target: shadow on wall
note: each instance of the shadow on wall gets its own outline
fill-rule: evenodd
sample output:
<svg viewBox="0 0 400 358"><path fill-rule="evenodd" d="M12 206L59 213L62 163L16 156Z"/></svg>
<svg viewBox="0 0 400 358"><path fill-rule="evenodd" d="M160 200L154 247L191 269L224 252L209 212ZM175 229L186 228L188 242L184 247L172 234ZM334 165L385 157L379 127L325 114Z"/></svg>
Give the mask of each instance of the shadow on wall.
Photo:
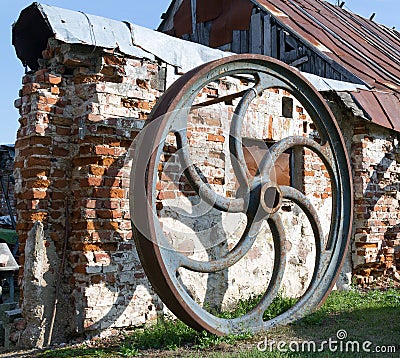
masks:
<svg viewBox="0 0 400 358"><path fill-rule="evenodd" d="M93 188L93 198L96 204L92 211L90 208L88 216L92 215L94 227L91 233L92 243L83 244L84 252L81 258L85 263L86 282L82 282L74 291L74 297L78 310L77 325L79 334L83 333L96 334L109 328L120 327L139 326L150 320L156 320L158 316L162 315L163 305L154 292L142 268L132 237L131 226L126 197L129 195L124 174L126 167L125 156L123 155L114 160L105 170L102 176L98 177L99 186ZM77 281L80 275L75 273Z"/></svg>
<svg viewBox="0 0 400 358"><path fill-rule="evenodd" d="M209 205L201 201L200 197L196 196L189 196L190 211L186 210L184 206L172 206L180 203L173 201L165 205L161 213L161 220L171 219L170 224L163 222L163 231L176 250L189 256L194 259L211 261L216 260L224 256L228 253L228 246L227 235L223 228L222 219L222 212L216 209L209 210ZM228 268L214 273L205 274L207 277L206 286L202 287L202 280L198 277L202 275L198 273L190 273L185 270L180 272L181 283L192 298L197 302L202 302L204 307L215 312L221 311L226 292L227 292L229 283ZM184 228L189 228L190 233L186 233Z"/></svg>
<svg viewBox="0 0 400 358"><path fill-rule="evenodd" d="M127 199L119 198L112 200L104 200L100 198L114 198L117 193L122 193L121 188L127 194L129 185L126 176L126 158L122 155L110 165L103 174L101 182L103 186L99 192L94 191L94 196L99 195L96 201L102 203L101 207L96 206L96 217L94 221L94 235L100 240L100 244L92 246L100 248L100 252L88 251L84 254L87 263L92 262L91 266L86 266L86 272L90 278L88 285L82 292L75 289L74 295L76 302L82 301L82 306L78 315L80 319L78 326L82 327L82 331L96 333L115 327L139 326L156 319L165 313L162 302L155 293L148 280L142 267L132 238L129 208L120 206L127 203ZM162 218L171 218L176 219L179 212L179 220L184 225L191 228L197 238L200 233L202 243L209 260L219 258L227 252L228 248L224 230L222 226L222 215L220 211L213 210L204 214L185 211L182 207L175 207L166 203L160 214ZM205 290L204 303L212 309L220 311L228 285L228 269L207 275L207 282ZM187 287L188 292L193 295L200 288L195 281L193 287ZM117 192L115 186L106 187L106 183L118 184ZM191 196L195 201L200 198Z"/></svg>

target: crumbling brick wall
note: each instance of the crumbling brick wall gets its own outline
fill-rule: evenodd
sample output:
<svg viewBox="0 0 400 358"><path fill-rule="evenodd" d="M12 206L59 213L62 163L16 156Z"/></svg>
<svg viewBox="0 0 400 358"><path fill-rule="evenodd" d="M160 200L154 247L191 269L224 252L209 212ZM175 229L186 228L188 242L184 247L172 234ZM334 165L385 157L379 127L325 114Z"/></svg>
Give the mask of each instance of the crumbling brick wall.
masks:
<svg viewBox="0 0 400 358"><path fill-rule="evenodd" d="M21 115L16 148L15 174L17 182L16 190L21 258L21 278L23 285L22 306L31 332L24 333L28 345L42 345L46 340L54 299L56 282L61 283L55 338L87 329L101 331L113 325L120 326L139 325L156 318L160 303L149 286L132 243L126 180L129 166L125 161L125 154L159 95L159 91L152 87L152 81L157 75L158 65L141 59L129 59L78 46L74 47L51 40L43 56L47 63L39 70L24 77L21 98L17 103ZM41 271L33 270L36 275L27 282L25 272L43 260L48 262L48 267ZM39 222L45 237L26 250L26 243L33 240ZM30 255L32 250L39 253L26 266L25 255ZM63 254L65 258L62 275L58 276ZM42 305L42 310L32 308Z"/></svg>
<svg viewBox="0 0 400 358"><path fill-rule="evenodd" d="M377 279L394 279L400 283L400 278L396 272L400 267L400 242L399 225L400 219L399 194L400 190L399 181L400 164L398 154L399 149L398 134L392 131L365 121L366 120L355 119L355 123L352 150L354 170L355 207L354 220L354 227L355 231L353 253L353 264L357 282L363 285L373 285Z"/></svg>
<svg viewBox="0 0 400 358"><path fill-rule="evenodd" d="M339 95L327 94L329 102L337 119L346 143L350 158L353 176L354 194L353 232L350 249L351 257L351 269L353 276L353 283L366 287L373 287L377 285L387 286L400 281L400 277L397 272L400 267L400 255L399 226L400 219L399 200L399 185L398 174L400 170L398 132L376 125L361 117L362 113L354 113L354 109L345 108L344 103L350 95L344 94Z"/></svg>

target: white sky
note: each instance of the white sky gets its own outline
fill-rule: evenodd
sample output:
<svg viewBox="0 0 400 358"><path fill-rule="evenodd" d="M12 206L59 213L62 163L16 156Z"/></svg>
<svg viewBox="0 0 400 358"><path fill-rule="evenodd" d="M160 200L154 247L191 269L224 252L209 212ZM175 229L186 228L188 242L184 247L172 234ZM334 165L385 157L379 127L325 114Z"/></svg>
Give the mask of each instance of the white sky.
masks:
<svg viewBox="0 0 400 358"><path fill-rule="evenodd" d="M14 106L14 101L18 96L24 70L21 63L17 58L11 42L11 25L18 18L20 11L32 3L32 1L20 0L3 0L0 15L0 31L3 35L0 40L0 76L1 80L0 93L0 116L1 120L0 143L14 143L18 126L18 113ZM54 6L66 8L115 19L129 21L150 28L157 28L160 22L160 16L168 7L170 0L115 0L111 1L99 0L70 0L66 1L56 0L43 0L43 3ZM399 16L400 10L400 0L347 0L344 7L367 18L374 12L376 13L374 21L393 27L400 28ZM332 3L337 4L337 0L328 0Z"/></svg>

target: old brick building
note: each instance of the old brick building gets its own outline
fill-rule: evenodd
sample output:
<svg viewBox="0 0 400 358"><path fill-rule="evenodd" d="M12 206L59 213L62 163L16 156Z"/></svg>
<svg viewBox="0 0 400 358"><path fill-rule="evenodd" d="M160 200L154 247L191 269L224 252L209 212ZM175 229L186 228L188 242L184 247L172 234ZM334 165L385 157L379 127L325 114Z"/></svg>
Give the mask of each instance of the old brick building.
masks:
<svg viewBox="0 0 400 358"><path fill-rule="evenodd" d="M225 52L124 23L34 3L22 12L13 29L13 41L18 57L32 70L24 76L20 97L16 102L21 117L16 146L15 171L18 224L21 252L22 309L27 325L20 343L40 346L48 342L52 315L56 308L54 337L60 340L75 334L102 332L115 327L137 326L153 320L163 313L163 305L148 283L134 248L129 207L130 152L132 143L160 96L179 75L200 64L229 55ZM314 5L330 10L356 32L367 31L379 44L380 56L387 55L387 62L369 58L376 66L362 67L357 65L357 56L352 57L354 62L346 63L328 41L311 39L292 23L298 5L309 22L315 20L313 14L306 16L299 0L291 7L281 2L231 1L232 8L220 5L207 14L198 6L193 13L194 1L173 1L160 29L186 39L232 51L243 52L262 47L255 42L262 41L266 50L260 53L273 55L298 67L325 97L334 112L345 139L352 164L355 193L352 256L346 264L346 272L354 272L361 281L369 283L386 273L395 276L400 244L398 229L400 217L398 197L400 166L398 162L399 100L399 33L357 17L358 26L351 23L345 11L318 0L308 1ZM215 189L228 195L236 186L226 163L226 125L232 116L231 103L212 106L211 113L198 108L191 118L191 138L192 154ZM283 90L271 90L255 104L242 135L249 140L249 149L289 134L313 136L313 128L300 103ZM202 278L192 287L199 299L226 304L250 292L261 292L270 267L257 264L255 260L271 247L268 239L257 244L245 260L246 277L237 272ZM308 225L303 214L293 206L285 206L284 226L291 229L288 273L285 282L287 292L294 294L305 289L310 279L309 266L313 259ZM329 216L330 192L322 164L306 152L301 185L317 207ZM198 101L217 98L246 88L245 80L229 79L205 87ZM160 175L159 189L160 204L176 198L177 184L189 204L191 196L186 182ZM233 232L241 230L240 218L207 216L196 223L198 229L206 221L216 221L215 229L230 237L218 249L229 246ZM237 4L247 9L238 20L226 21L227 12L234 15ZM158 213L165 216L165 226L175 217L161 204ZM173 140L164 150L165 162L174 156L174 144ZM216 33L212 26L223 23L231 25ZM263 37L253 31L263 23ZM319 21L316 27L331 34ZM176 240L189 250L188 242ZM268 31L274 34L269 42Z"/></svg>

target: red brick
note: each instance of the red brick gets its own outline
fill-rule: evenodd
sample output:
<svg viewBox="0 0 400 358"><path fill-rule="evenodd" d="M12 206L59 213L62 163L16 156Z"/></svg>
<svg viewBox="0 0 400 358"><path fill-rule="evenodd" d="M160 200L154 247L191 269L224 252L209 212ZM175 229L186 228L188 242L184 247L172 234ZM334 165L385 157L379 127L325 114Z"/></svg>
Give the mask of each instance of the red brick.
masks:
<svg viewBox="0 0 400 358"><path fill-rule="evenodd" d="M113 165L116 159L111 157L104 157L106 158L102 158L99 162L105 167L109 167Z"/></svg>
<svg viewBox="0 0 400 358"><path fill-rule="evenodd" d="M221 135L208 134L207 140L210 141L219 142L223 142L221 143L225 142L225 137Z"/></svg>
<svg viewBox="0 0 400 358"><path fill-rule="evenodd" d="M75 266L73 269L73 270L75 273L86 274L86 264L82 264Z"/></svg>
<svg viewBox="0 0 400 358"><path fill-rule="evenodd" d="M37 166L49 167L51 165L51 161L49 157L29 157L27 161L27 165L28 167Z"/></svg>
<svg viewBox="0 0 400 358"><path fill-rule="evenodd" d="M62 157L69 156L69 150L65 148L64 148L57 147L53 149L53 154L54 156L58 156Z"/></svg>
<svg viewBox="0 0 400 358"><path fill-rule="evenodd" d="M62 77L49 73L46 77L46 81L50 83L50 84L57 85L61 83L62 81Z"/></svg>
<svg viewBox="0 0 400 358"><path fill-rule="evenodd" d="M29 84L25 84L22 89L22 96L28 95L35 92L40 88L40 84L36 83L27 83Z"/></svg>
<svg viewBox="0 0 400 358"><path fill-rule="evenodd" d="M102 229L105 230L110 230L115 231L119 229L119 224L118 222L110 221L108 222L106 222L102 223Z"/></svg>
<svg viewBox="0 0 400 358"><path fill-rule="evenodd" d="M119 209L120 207L120 201L119 199L116 199L112 200L103 200L102 203L102 207L104 207L106 209Z"/></svg>
<svg viewBox="0 0 400 358"><path fill-rule="evenodd" d="M38 179L36 180L29 180L27 183L27 187L30 188L43 188L45 189L49 187L51 183L49 180L42 179Z"/></svg>
<svg viewBox="0 0 400 358"><path fill-rule="evenodd" d="M59 95L60 93L60 89L56 86L52 86L51 89L51 94L55 95Z"/></svg>
<svg viewBox="0 0 400 358"><path fill-rule="evenodd" d="M113 188L108 188L110 189L104 188L95 188L93 191L93 196L99 198L105 198L103 199L110 198L124 198L125 194L125 192L123 189Z"/></svg>
<svg viewBox="0 0 400 358"><path fill-rule="evenodd" d="M97 210L97 214L99 218L108 219L112 219L121 218L122 216L122 215L121 211L117 210Z"/></svg>
<svg viewBox="0 0 400 358"><path fill-rule="evenodd" d="M103 176L105 172L105 168L100 166L95 165L91 165L89 169L89 173L93 175L99 176Z"/></svg>
<svg viewBox="0 0 400 358"><path fill-rule="evenodd" d="M81 187L99 186L101 185L103 179L98 177L89 177L81 179L80 183Z"/></svg>
<svg viewBox="0 0 400 358"><path fill-rule="evenodd" d="M87 118L90 122L99 122L104 120L103 116L94 114L89 114L88 113Z"/></svg>
<svg viewBox="0 0 400 358"><path fill-rule="evenodd" d="M96 154L101 155L115 155L115 148L106 147L102 146L96 146L95 149Z"/></svg>
<svg viewBox="0 0 400 358"><path fill-rule="evenodd" d="M173 199L177 196L176 195L174 191L163 191L159 193L157 197L158 200L169 199Z"/></svg>
<svg viewBox="0 0 400 358"><path fill-rule="evenodd" d="M63 191L52 191L52 192L51 196L53 200L65 200L65 199L67 196L67 194Z"/></svg>
<svg viewBox="0 0 400 358"><path fill-rule="evenodd" d="M20 152L20 157L29 157L33 155L42 155L46 156L50 155L50 147L29 147L22 149Z"/></svg>
<svg viewBox="0 0 400 358"><path fill-rule="evenodd" d="M109 187L120 187L121 181L119 178L105 178L104 182L104 186Z"/></svg>
<svg viewBox="0 0 400 358"><path fill-rule="evenodd" d="M76 166L80 167L89 165L98 164L99 160L99 158L95 157L79 157L73 159L73 164Z"/></svg>
<svg viewBox="0 0 400 358"><path fill-rule="evenodd" d="M63 189L67 187L68 187L68 181L64 179L58 179L53 182L53 187L57 189Z"/></svg>
<svg viewBox="0 0 400 358"><path fill-rule="evenodd" d="M38 145L48 146L51 145L52 140L50 137L40 136L31 136L29 140L29 145L33 146Z"/></svg>

